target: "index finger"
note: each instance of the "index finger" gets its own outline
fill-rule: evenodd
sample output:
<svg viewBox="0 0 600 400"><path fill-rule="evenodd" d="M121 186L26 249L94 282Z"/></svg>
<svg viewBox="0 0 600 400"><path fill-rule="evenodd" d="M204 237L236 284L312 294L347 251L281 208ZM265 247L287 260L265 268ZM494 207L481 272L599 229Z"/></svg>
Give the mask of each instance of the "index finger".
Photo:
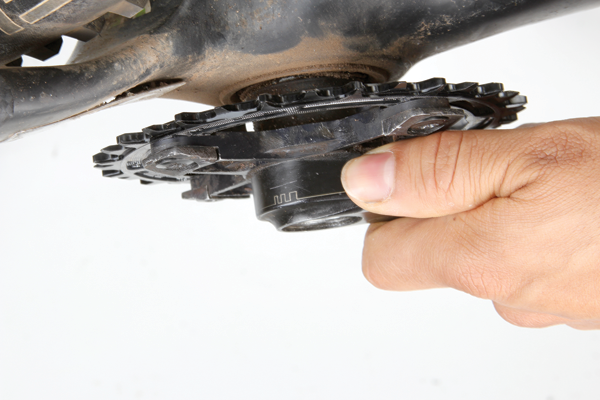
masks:
<svg viewBox="0 0 600 400"><path fill-rule="evenodd" d="M502 245L485 243L487 236L485 232L491 224L478 222L472 215L485 213L487 210L476 210L449 216L426 219L405 218L371 226L366 235L362 261L364 276L375 286L383 290L405 291L447 287L451 287L482 298L493 299L502 298L507 285L514 277L509 276L509 272L500 265Z"/></svg>

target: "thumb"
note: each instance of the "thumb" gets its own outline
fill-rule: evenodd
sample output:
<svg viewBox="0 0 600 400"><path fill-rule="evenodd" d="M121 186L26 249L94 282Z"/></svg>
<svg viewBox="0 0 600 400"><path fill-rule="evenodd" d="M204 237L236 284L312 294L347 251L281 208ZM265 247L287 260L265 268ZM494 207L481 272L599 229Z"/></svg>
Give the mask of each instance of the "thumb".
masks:
<svg viewBox="0 0 600 400"><path fill-rule="evenodd" d="M369 211L386 215L425 218L454 214L472 209L496 197L507 197L530 182L535 175L528 167L527 155L522 153L527 147L527 142L540 127L522 129L497 131L450 131L437 133L429 136L395 142L379 148L347 163L342 173L342 183L347 193L356 204Z"/></svg>

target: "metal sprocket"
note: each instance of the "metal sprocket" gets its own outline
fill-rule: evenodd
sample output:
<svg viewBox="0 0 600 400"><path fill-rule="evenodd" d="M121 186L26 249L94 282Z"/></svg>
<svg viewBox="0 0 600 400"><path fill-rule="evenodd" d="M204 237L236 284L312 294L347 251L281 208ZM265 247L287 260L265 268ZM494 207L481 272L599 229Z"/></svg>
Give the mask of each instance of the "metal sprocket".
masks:
<svg viewBox="0 0 600 400"><path fill-rule="evenodd" d="M345 194L339 180L339 174L345 162L374 148L392 141L427 135L446 129L463 130L494 128L516 120L527 99L514 91L505 91L501 83L480 84L474 83L447 84L444 79L435 78L419 83L396 82L380 84L365 84L355 81L342 86L282 95L261 95L256 100L220 107L204 112L178 114L173 121L117 137L117 144L105 148L93 157L96 167L102 169L104 176L124 179L137 178L144 184L159 182L191 182L193 188L182 196L203 201L254 196L258 217L274 223L279 230L294 231L334 227L365 220L376 221L356 207ZM299 123L293 119L307 115L319 116L312 121L303 118ZM285 121L283 125L265 125L264 121ZM297 182L304 182L300 192L296 189ZM253 127L271 127L255 131ZM343 116L339 118L338 110L344 110Z"/></svg>
<svg viewBox="0 0 600 400"><path fill-rule="evenodd" d="M456 84L447 84L443 78L434 78L429 80L415 83L397 82L378 84L363 84L359 82L352 82L344 86L320 89L284 95L262 95L256 100L219 107L203 112L177 114L174 121L145 128L140 133L130 133L118 136L116 145L108 146L93 157L95 167L103 170L103 176L123 179L138 178L145 184L156 182L180 182L189 180L189 176L180 176L176 177L146 170L141 163L149 151L151 144L167 137L181 136L200 137L222 132L251 123L309 113L325 113L332 110L363 107L391 107L411 100L440 98L447 99L453 108L465 111L465 118L450 128L464 130L493 128L515 121L519 112L524 109L527 99L515 91L505 91L502 84L498 83L479 84L471 82ZM259 132L248 132L248 135L257 135Z"/></svg>

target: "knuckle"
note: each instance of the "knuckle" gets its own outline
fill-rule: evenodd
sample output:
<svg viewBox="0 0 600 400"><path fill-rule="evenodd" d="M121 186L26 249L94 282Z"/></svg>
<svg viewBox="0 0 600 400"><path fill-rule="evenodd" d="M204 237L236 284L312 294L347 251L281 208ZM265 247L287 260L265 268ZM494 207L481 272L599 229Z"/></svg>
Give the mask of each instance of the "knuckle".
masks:
<svg viewBox="0 0 600 400"><path fill-rule="evenodd" d="M561 167L576 166L587 160L592 153L589 149L594 145L598 131L595 131L590 124L583 124L579 121L575 120L557 122L543 125L535 128L527 147L525 154L531 164L540 169Z"/></svg>

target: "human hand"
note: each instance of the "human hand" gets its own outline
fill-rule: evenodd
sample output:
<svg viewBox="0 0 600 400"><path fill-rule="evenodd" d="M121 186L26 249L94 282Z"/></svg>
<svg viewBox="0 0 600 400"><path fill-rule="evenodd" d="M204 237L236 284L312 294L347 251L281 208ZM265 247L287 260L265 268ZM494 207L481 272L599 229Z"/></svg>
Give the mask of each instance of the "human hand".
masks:
<svg viewBox="0 0 600 400"><path fill-rule="evenodd" d="M481 298L492 300L499 315L512 324L525 327L544 327L563 323L578 329L600 329L600 118L587 118L501 131L442 132L430 136L391 143L348 163L342 174L342 182L348 194L358 206L375 213L407 217L384 223L373 224L367 232L363 254L363 271L367 279L378 288L401 291L445 287L451 287Z"/></svg>

